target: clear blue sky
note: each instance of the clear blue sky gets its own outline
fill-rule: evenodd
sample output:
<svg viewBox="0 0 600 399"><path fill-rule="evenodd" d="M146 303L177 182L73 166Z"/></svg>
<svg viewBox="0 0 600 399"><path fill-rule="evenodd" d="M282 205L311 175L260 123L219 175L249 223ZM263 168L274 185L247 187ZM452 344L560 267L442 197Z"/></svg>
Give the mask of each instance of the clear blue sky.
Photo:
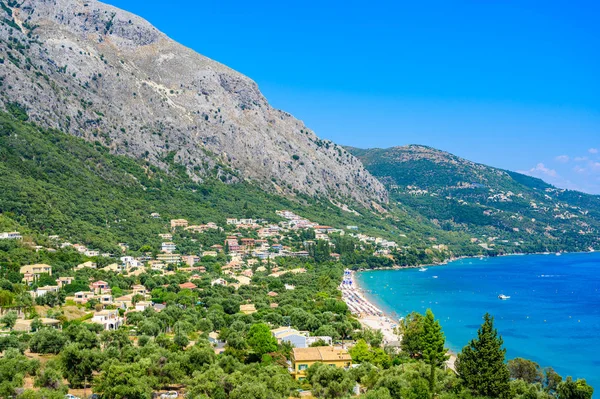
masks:
<svg viewBox="0 0 600 399"><path fill-rule="evenodd" d="M112 4L142 16L174 39L251 77L274 106L286 110L302 120L320 136L342 144L360 147L387 147L412 143L430 145L476 161L512 170L525 171L559 186L600 194L600 129L600 6L592 1L527 1L523 0L421 1L273 1L223 0L210 2L189 0L107 0Z"/></svg>

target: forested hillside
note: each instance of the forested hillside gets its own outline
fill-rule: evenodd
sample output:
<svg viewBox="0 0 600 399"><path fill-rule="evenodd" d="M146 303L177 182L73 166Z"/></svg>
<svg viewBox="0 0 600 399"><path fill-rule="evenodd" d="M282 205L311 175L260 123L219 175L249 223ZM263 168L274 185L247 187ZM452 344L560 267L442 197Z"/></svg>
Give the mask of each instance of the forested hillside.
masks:
<svg viewBox="0 0 600 399"><path fill-rule="evenodd" d="M468 233L481 245L489 248L516 246L524 251L585 251L598 246L598 234L600 230L600 197L573 191L558 189L536 178L475 163L429 147L413 145L386 149L347 149L362 160L366 168L386 185L396 205L415 212L432 221L443 230Z"/></svg>

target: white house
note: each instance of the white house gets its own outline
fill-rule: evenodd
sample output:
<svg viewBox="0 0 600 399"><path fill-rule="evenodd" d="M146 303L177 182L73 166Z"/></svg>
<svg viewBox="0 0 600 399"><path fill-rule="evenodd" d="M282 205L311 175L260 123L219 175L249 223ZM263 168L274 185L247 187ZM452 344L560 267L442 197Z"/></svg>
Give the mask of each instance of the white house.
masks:
<svg viewBox="0 0 600 399"><path fill-rule="evenodd" d="M35 292L35 296L37 297L41 297L51 292L58 292L60 288L59 286L46 286L42 287L39 287Z"/></svg>
<svg viewBox="0 0 600 399"><path fill-rule="evenodd" d="M4 233L0 233L0 239L12 239L21 240L22 238L21 234L18 232L2 232Z"/></svg>
<svg viewBox="0 0 600 399"><path fill-rule="evenodd" d="M219 278L211 281L211 286L218 285L226 286L228 285L227 281L222 278Z"/></svg>
<svg viewBox="0 0 600 399"><path fill-rule="evenodd" d="M123 323L123 318L119 316L118 310L103 310L99 312L96 312L91 320L93 323L102 324L105 330L115 330L119 328Z"/></svg>
<svg viewBox="0 0 600 399"><path fill-rule="evenodd" d="M172 242L163 242L161 246L161 248L162 252L169 253L173 253L176 249L176 245Z"/></svg>

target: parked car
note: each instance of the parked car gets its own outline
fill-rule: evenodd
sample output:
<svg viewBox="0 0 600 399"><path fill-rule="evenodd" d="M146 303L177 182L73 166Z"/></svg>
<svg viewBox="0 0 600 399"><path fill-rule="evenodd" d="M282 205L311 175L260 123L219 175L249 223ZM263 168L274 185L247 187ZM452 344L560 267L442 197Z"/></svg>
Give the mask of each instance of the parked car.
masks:
<svg viewBox="0 0 600 399"><path fill-rule="evenodd" d="M160 395L160 399L174 399L178 398L178 393L175 391L169 391Z"/></svg>
<svg viewBox="0 0 600 399"><path fill-rule="evenodd" d="M80 399L80 398L74 395L70 394L66 394L64 397L64 399Z"/></svg>

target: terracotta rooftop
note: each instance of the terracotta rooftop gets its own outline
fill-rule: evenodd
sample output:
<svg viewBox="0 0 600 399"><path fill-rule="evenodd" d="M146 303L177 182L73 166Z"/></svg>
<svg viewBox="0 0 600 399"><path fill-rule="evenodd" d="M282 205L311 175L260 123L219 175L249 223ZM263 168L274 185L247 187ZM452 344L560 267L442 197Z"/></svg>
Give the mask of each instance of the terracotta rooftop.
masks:
<svg viewBox="0 0 600 399"><path fill-rule="evenodd" d="M297 348L293 348L293 357L295 361L351 361L351 357L347 350L330 346L324 346L322 347Z"/></svg>
<svg viewBox="0 0 600 399"><path fill-rule="evenodd" d="M187 283L179 284L179 287L182 289L194 289L198 287L194 284L190 282L185 282Z"/></svg>

